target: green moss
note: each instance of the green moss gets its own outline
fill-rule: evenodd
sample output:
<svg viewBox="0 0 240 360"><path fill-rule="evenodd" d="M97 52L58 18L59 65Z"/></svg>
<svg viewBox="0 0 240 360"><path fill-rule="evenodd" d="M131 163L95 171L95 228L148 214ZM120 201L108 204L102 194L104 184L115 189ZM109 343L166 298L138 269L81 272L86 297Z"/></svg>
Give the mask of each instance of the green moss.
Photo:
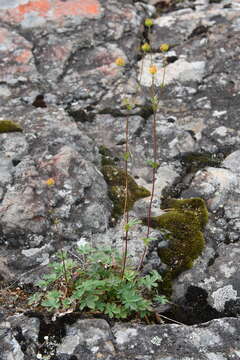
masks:
<svg viewBox="0 0 240 360"><path fill-rule="evenodd" d="M20 127L21 126L12 121L8 120L1 120L0 123L0 133L15 132L22 132L22 128Z"/></svg>
<svg viewBox="0 0 240 360"><path fill-rule="evenodd" d="M117 162L119 159L113 156L112 152L106 147L104 145L100 145L102 146L99 146L99 152L102 156L101 165L103 166L108 165L115 166Z"/></svg>
<svg viewBox="0 0 240 360"><path fill-rule="evenodd" d="M102 172L107 183L109 187L108 194L114 205L112 216L115 218L117 218L122 215L124 211L125 197L125 190L126 180L125 171L116 167L117 166L104 165L102 168ZM149 196L150 196L150 192L145 188L140 186L134 181L132 177L128 175L128 198L127 209L130 210L136 200Z"/></svg>
<svg viewBox="0 0 240 360"><path fill-rule="evenodd" d="M151 226L160 230L167 230L168 247L159 249L158 253L163 263L167 264L167 269L163 277L163 289L168 295L171 291L171 283L174 278L182 272L192 267L194 260L200 256L205 244L204 237L202 231L208 220L208 214L207 209L203 200L198 198L180 200L172 199L168 200L168 212L167 212L160 216L151 218Z"/></svg>
<svg viewBox="0 0 240 360"><path fill-rule="evenodd" d="M171 208L178 210L190 210L194 212L197 217L202 230L206 225L208 221L208 211L205 204L204 200L200 198L193 198L189 199L165 199L164 203L164 207L162 207L162 209Z"/></svg>
<svg viewBox="0 0 240 360"><path fill-rule="evenodd" d="M219 166L222 160L221 156L217 155L218 154L213 154L209 152L196 153L192 152L191 152L186 153L181 155L181 160L185 167L186 166L187 173L190 173L195 172L203 168L208 166L217 167Z"/></svg>

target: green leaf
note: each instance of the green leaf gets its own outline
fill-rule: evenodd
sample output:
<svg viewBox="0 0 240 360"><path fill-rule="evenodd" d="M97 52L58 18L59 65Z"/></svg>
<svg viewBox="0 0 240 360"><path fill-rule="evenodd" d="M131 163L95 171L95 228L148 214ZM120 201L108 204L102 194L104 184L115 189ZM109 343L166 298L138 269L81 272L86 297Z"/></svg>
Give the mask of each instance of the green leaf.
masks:
<svg viewBox="0 0 240 360"><path fill-rule="evenodd" d="M129 109L129 111L133 109L134 104L130 102L130 99L128 98L124 98L122 103L124 107L125 106L127 109L128 111Z"/></svg>
<svg viewBox="0 0 240 360"><path fill-rule="evenodd" d="M161 276L156 270L152 270L149 275L146 275L146 276L139 279L139 284L144 287L151 291L152 287L157 287L158 285L157 281L162 281L162 277Z"/></svg>
<svg viewBox="0 0 240 360"><path fill-rule="evenodd" d="M40 281L36 282L36 285L39 287L45 289L43 288L47 288L50 283L50 282L43 280L38 280Z"/></svg>
<svg viewBox="0 0 240 360"><path fill-rule="evenodd" d="M99 312L104 312L104 310L106 306L104 302L98 300L95 304L95 309L101 311Z"/></svg>
<svg viewBox="0 0 240 360"><path fill-rule="evenodd" d="M143 242L145 246L148 246L151 241L153 241L158 240L156 238L148 237L144 238L142 238Z"/></svg>
<svg viewBox="0 0 240 360"><path fill-rule="evenodd" d="M128 231L133 227L139 224L142 224L142 221L138 219L134 218L135 219L132 219L126 224L124 226L125 231Z"/></svg>
<svg viewBox="0 0 240 360"><path fill-rule="evenodd" d="M110 317L111 318L118 318L118 319L122 318L126 318L130 314L123 306L117 305L114 303L107 303L105 309L104 313Z"/></svg>
<svg viewBox="0 0 240 360"><path fill-rule="evenodd" d="M60 260L64 260L68 258L68 253L65 251L60 251L56 254L57 256Z"/></svg>
<svg viewBox="0 0 240 360"><path fill-rule="evenodd" d="M143 298L139 295L133 290L126 292L122 295L122 301L125 307L126 308L131 310L135 310L136 311Z"/></svg>
<svg viewBox="0 0 240 360"><path fill-rule="evenodd" d="M33 304L37 305L39 304L43 296L41 293L38 292L34 294L29 298L28 303L30 305L35 305Z"/></svg>
<svg viewBox="0 0 240 360"><path fill-rule="evenodd" d="M158 303L161 304L165 304L169 302L169 301L166 296L163 295L159 296L161 295L156 295L153 299L153 301Z"/></svg>
<svg viewBox="0 0 240 360"><path fill-rule="evenodd" d="M92 253L95 249L94 249L88 244L84 244L86 245L82 245L77 248L77 250L80 254L84 255L88 255Z"/></svg>
<svg viewBox="0 0 240 360"><path fill-rule="evenodd" d="M130 152L127 152L123 154L123 159L126 161L128 161L131 155Z"/></svg>
<svg viewBox="0 0 240 360"><path fill-rule="evenodd" d="M53 291L49 291L46 295L46 299L41 302L41 305L45 307L48 307L50 310L57 309L60 307L60 298L62 294L61 292L56 290L51 290Z"/></svg>
<svg viewBox="0 0 240 360"><path fill-rule="evenodd" d="M134 280L136 277L138 273L136 271L130 270L126 269L128 270L125 270L124 275L124 279L125 279L130 282Z"/></svg>
<svg viewBox="0 0 240 360"><path fill-rule="evenodd" d="M81 300L80 307L79 305L80 310L83 310L85 307L90 309L94 309L96 308L96 304L99 298L98 296L94 295L90 295L85 298Z"/></svg>
<svg viewBox="0 0 240 360"><path fill-rule="evenodd" d="M44 275L43 278L48 284L48 285L54 282L59 278L59 274L56 272L52 272L52 273Z"/></svg>
<svg viewBox="0 0 240 360"><path fill-rule="evenodd" d="M147 160L147 164L154 169L157 169L160 165L160 164L151 160Z"/></svg>
<svg viewBox="0 0 240 360"><path fill-rule="evenodd" d="M74 299L70 298L66 298L62 300L62 304L64 308L68 309L72 304L74 301Z"/></svg>

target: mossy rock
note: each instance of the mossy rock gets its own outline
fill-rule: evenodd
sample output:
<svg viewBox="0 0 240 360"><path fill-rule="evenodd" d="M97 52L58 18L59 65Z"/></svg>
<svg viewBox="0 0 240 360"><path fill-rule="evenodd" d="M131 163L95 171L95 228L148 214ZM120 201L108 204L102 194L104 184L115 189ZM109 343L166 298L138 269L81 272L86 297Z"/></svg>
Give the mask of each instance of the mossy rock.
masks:
<svg viewBox="0 0 240 360"><path fill-rule="evenodd" d="M22 132L22 128L20 126L14 122L9 120L0 120L0 135L1 133L16 132Z"/></svg>
<svg viewBox="0 0 240 360"><path fill-rule="evenodd" d="M178 156L177 158L181 158L180 159L186 168L187 169L187 173L193 173L205 167L209 166L214 167L218 167L221 163L222 159L220 155L219 154L215 154L208 152L194 153L196 152L188 152Z"/></svg>
<svg viewBox="0 0 240 360"><path fill-rule="evenodd" d="M167 264L167 270L163 277L163 284L162 288L167 294L171 293L171 284L173 279L182 272L192 267L194 260L198 258L201 254L205 244L204 236L202 231L208 220L208 212L205 204L203 200L199 198L194 198L182 200L169 199L167 204L168 206L168 211L162 215L151 218L151 227L161 230L167 230L170 235L167 235L169 244L167 248L163 248L159 249L158 254L163 263Z"/></svg>
<svg viewBox="0 0 240 360"><path fill-rule="evenodd" d="M162 209L167 209L171 208L177 210L189 210L194 212L197 217L198 220L202 231L206 225L208 221L208 211L204 200L200 198L192 198L190 199L165 199L164 202L164 206L162 206Z"/></svg>
<svg viewBox="0 0 240 360"><path fill-rule="evenodd" d="M108 194L114 205L112 216L116 219L120 217L124 212L125 198L125 194L126 178L125 171L115 166L106 165L102 167L102 172L106 181L108 185ZM134 204L136 200L149 196L150 196L150 192L143 187L138 185L130 175L128 175L128 195L127 210L130 210Z"/></svg>
<svg viewBox="0 0 240 360"><path fill-rule="evenodd" d="M102 156L101 163L102 166L108 165L115 166L118 160L117 158L113 156L112 152L106 147L107 146L102 145L100 146L99 147L99 152L101 155Z"/></svg>

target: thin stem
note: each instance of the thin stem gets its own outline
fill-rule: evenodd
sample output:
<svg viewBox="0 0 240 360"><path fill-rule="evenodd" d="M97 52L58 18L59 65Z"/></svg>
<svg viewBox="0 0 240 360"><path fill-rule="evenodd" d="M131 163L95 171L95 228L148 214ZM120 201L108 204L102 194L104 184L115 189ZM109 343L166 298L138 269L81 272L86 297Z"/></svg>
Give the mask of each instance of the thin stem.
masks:
<svg viewBox="0 0 240 360"><path fill-rule="evenodd" d="M129 154L128 147L129 119L129 115L126 116L125 136L125 198L124 207L125 225L126 225L128 224L129 220L128 201L128 156ZM125 228L124 243L123 258L123 262L121 276L123 278L126 266L127 255L128 249L128 228L127 225Z"/></svg>
<svg viewBox="0 0 240 360"><path fill-rule="evenodd" d="M61 249L62 261L63 268L64 272L64 276L66 283L68 289L68 279L67 274L65 261L64 256L63 249Z"/></svg>
<svg viewBox="0 0 240 360"><path fill-rule="evenodd" d="M149 238L151 223L151 214L152 206L155 190L156 173L156 169L155 166L152 169L152 184L151 195L147 213L147 233L146 238ZM153 135L153 158L154 164L156 164L157 160L157 142L156 123L156 117L157 109L154 109L153 120L153 125L152 129ZM142 268L143 264L146 254L147 250L147 246L145 246L140 261L138 268L138 271Z"/></svg>
<svg viewBox="0 0 240 360"><path fill-rule="evenodd" d="M153 101L153 126L152 130L153 142L153 160L154 164L152 170L152 183L151 196L148 209L147 216L147 238L149 237L151 224L151 212L155 189L156 175L157 153L157 142L156 121L156 116L159 104L160 99L159 98L155 100L157 101ZM165 84L165 79L167 62L166 58L164 58L163 65L163 78L161 83L160 88L163 88ZM147 246L145 246L140 261L138 268L138 271L142 268L143 264L146 254L147 250ZM152 77L152 83L151 88L152 94L152 98L153 100L156 95L154 95L154 74Z"/></svg>
<svg viewBox="0 0 240 360"><path fill-rule="evenodd" d="M164 58L163 63L163 76L162 81L160 87L163 88L165 83L166 68L167 64L167 60L168 59Z"/></svg>
<svg viewBox="0 0 240 360"><path fill-rule="evenodd" d="M69 283L67 273L65 259L64 260L63 244L62 237L60 233L57 228L58 224L56 224L56 229L59 235L59 243L61 244L61 248L60 250L61 254L61 258L63 269L63 274L65 279L67 290L68 292L69 288Z"/></svg>

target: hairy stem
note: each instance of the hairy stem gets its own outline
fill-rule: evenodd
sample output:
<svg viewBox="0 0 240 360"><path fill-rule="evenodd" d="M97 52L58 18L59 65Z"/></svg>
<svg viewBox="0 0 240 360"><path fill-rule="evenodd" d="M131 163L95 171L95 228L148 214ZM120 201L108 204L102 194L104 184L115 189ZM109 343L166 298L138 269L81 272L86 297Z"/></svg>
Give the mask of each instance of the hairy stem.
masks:
<svg viewBox="0 0 240 360"><path fill-rule="evenodd" d="M151 195L148 209L147 214L147 236L145 237L149 238L151 223L151 214L152 206L154 195L155 190L156 174L157 166L156 168L157 160L157 146L156 117L159 104L159 95L152 104L153 112L153 124L152 128L153 146L153 160L154 164L152 168L152 184ZM161 90L165 85L165 78L166 72L167 60L168 59L164 58L163 63L163 78L161 83L160 86ZM147 246L145 246L140 261L138 268L138 271L142 268L143 264L146 254L147 250ZM154 99L157 95L154 90L154 74L152 77L151 93L152 91L152 99Z"/></svg>
<svg viewBox="0 0 240 360"><path fill-rule="evenodd" d="M152 182L151 195L149 204L147 212L147 231L146 238L149 238L150 231L151 225L151 213L153 200L155 191L156 173L156 167L154 166L152 169ZM157 163L157 142L156 123L156 117L157 109L154 109L153 120L152 132L153 140L153 159L155 165ZM142 268L143 264L146 254L147 250L147 246L145 246L142 254L138 268L138 271Z"/></svg>
<svg viewBox="0 0 240 360"><path fill-rule="evenodd" d="M125 198L124 207L125 225L128 224L129 220L128 201L128 157L129 153L128 148L128 143L129 123L129 115L126 116L125 133ZM126 266L127 255L128 249L128 227L125 227L124 241L123 258L123 262L121 276L123 278Z"/></svg>

